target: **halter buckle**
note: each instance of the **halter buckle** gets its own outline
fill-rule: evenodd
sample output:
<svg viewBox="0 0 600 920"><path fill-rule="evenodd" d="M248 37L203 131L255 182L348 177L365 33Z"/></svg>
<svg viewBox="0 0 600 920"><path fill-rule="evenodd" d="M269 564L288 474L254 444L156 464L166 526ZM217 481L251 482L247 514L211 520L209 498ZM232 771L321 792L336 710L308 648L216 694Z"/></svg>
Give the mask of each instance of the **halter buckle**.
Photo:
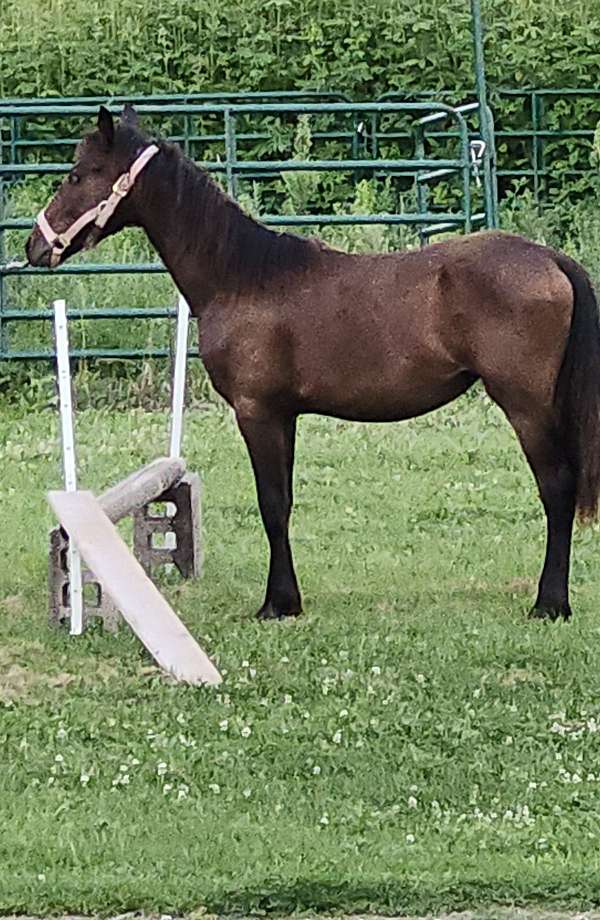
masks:
<svg viewBox="0 0 600 920"><path fill-rule="evenodd" d="M120 197L126 196L130 189L131 185L129 174L122 174L115 182L112 189L114 193Z"/></svg>

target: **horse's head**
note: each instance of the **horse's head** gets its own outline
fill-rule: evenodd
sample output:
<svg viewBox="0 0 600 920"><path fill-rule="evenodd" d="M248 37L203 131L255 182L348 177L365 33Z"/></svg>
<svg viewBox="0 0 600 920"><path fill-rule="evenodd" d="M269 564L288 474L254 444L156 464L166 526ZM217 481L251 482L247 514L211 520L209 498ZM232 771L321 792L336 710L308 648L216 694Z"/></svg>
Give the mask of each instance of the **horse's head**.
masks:
<svg viewBox="0 0 600 920"><path fill-rule="evenodd" d="M40 214L25 246L30 265L55 267L82 249L92 248L103 238L116 232L126 225L135 223L135 204L130 193L139 174L158 150L138 128L137 116L132 106L125 106L120 120L116 125L110 112L103 106L99 110L97 128L84 139L77 148L74 166L48 205Z"/></svg>

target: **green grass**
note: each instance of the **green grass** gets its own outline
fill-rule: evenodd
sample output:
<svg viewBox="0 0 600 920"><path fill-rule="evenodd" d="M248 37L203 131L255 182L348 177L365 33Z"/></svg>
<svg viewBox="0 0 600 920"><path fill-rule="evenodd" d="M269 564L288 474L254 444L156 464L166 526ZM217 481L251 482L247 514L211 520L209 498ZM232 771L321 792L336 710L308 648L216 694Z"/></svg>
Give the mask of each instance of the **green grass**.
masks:
<svg viewBox="0 0 600 920"><path fill-rule="evenodd" d="M127 628L114 637L93 629L79 640L46 626L46 538L51 521L44 490L60 483L55 414L48 411L21 415L5 407L0 417L2 537L0 549L0 912L121 911L134 908L166 911L367 910L415 912L501 903L546 903L579 908L600 902L599 828L600 778L597 528L577 533L574 555L574 622L550 626L526 620L543 552L543 521L529 473L507 424L476 392L446 410L405 425L360 425L308 418L300 423L293 539L306 610L297 622L259 624L252 617L263 596L266 553L248 460L230 417L214 411L189 413L185 438L189 465L203 474L206 563L203 580L184 583L165 575L163 591L224 673L219 690L179 687L160 677ZM166 418L161 413L85 411L77 419L82 484L98 490L165 450Z"/></svg>

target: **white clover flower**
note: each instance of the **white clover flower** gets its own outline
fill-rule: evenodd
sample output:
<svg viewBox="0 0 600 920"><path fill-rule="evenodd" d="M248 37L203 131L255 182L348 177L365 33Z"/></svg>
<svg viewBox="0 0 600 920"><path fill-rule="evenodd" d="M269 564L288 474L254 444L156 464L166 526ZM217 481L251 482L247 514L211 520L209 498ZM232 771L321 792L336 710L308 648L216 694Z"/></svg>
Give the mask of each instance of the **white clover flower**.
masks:
<svg viewBox="0 0 600 920"><path fill-rule="evenodd" d="M245 788L242 793L245 798L249 798L251 796L252 792L250 788Z"/></svg>
<svg viewBox="0 0 600 920"><path fill-rule="evenodd" d="M418 673L415 677L417 683L421 685L425 684L426 682L426 677L422 673Z"/></svg>
<svg viewBox="0 0 600 920"><path fill-rule="evenodd" d="M84 786L85 786L89 783L91 776L87 773L82 771L80 775L80 783Z"/></svg>
<svg viewBox="0 0 600 920"><path fill-rule="evenodd" d="M338 744L340 744L342 739L342 732L341 730L337 730L334 734L332 739L333 743Z"/></svg>
<svg viewBox="0 0 600 920"><path fill-rule="evenodd" d="M315 765L312 769L312 774L315 775L320 775L321 773L321 768L319 765Z"/></svg>
<svg viewBox="0 0 600 920"><path fill-rule="evenodd" d="M163 795L166 795L173 790L173 785L169 783L168 783L163 786Z"/></svg>
<svg viewBox="0 0 600 920"><path fill-rule="evenodd" d="M320 819L320 823L325 826L329 824L329 819L327 815L325 813Z"/></svg>
<svg viewBox="0 0 600 920"><path fill-rule="evenodd" d="M216 783L212 783L207 787L215 794L219 794L220 792L220 786Z"/></svg>
<svg viewBox="0 0 600 920"><path fill-rule="evenodd" d="M416 809L418 804L417 799L413 796L411 795L408 799L408 807L412 809Z"/></svg>
<svg viewBox="0 0 600 920"><path fill-rule="evenodd" d="M411 833L410 833L406 835L406 842L409 846L415 843L415 836Z"/></svg>
<svg viewBox="0 0 600 920"><path fill-rule="evenodd" d="M57 754L54 759L56 763L62 763L64 762L64 758L63 755L59 754Z"/></svg>
<svg viewBox="0 0 600 920"><path fill-rule="evenodd" d="M220 720L219 727L222 732L226 732L228 729L228 721L229 720L225 719L221 721Z"/></svg>
<svg viewBox="0 0 600 920"><path fill-rule="evenodd" d="M247 738L251 735L252 731L251 727L247 725L241 729L241 736L245 738Z"/></svg>
<svg viewBox="0 0 600 920"><path fill-rule="evenodd" d="M288 657L284 655L280 660L281 660L281 663L289 663L289 659Z"/></svg>
<svg viewBox="0 0 600 920"><path fill-rule="evenodd" d="M348 715L348 710L346 709L342 709L340 712L340 717L343 718L347 717Z"/></svg>
<svg viewBox="0 0 600 920"><path fill-rule="evenodd" d="M189 792L189 788L186 784L182 784L178 787L177 798L178 801L187 798Z"/></svg>
<svg viewBox="0 0 600 920"><path fill-rule="evenodd" d="M164 776L167 772L167 766L166 762L162 761L157 764L157 772L158 776Z"/></svg>
<svg viewBox="0 0 600 920"><path fill-rule="evenodd" d="M56 736L58 740L64 740L67 736L67 732L62 726L56 731Z"/></svg>
<svg viewBox="0 0 600 920"><path fill-rule="evenodd" d="M186 720L185 714L181 712L177 714L176 721L181 725L185 724Z"/></svg>
<svg viewBox="0 0 600 920"><path fill-rule="evenodd" d="M285 694L284 696L283 703L287 705L292 703L293 699L291 695L289 694Z"/></svg>
<svg viewBox="0 0 600 920"><path fill-rule="evenodd" d="M379 666L375 665L376 666L372 666L371 671L372 674L376 676L381 674L381 669Z"/></svg>

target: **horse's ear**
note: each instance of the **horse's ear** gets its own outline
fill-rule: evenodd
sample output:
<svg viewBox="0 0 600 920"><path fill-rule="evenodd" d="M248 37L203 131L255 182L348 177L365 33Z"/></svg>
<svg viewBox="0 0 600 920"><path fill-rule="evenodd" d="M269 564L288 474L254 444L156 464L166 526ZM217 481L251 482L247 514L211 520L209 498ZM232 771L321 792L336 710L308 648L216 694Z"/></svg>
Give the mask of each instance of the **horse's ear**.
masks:
<svg viewBox="0 0 600 920"><path fill-rule="evenodd" d="M107 146L107 147L111 147L113 143L115 130L113 117L105 106L100 106L98 115L97 126L99 131Z"/></svg>
<svg viewBox="0 0 600 920"><path fill-rule="evenodd" d="M138 114L132 104L126 103L124 106L121 116L121 121L133 128L138 128L139 124Z"/></svg>

